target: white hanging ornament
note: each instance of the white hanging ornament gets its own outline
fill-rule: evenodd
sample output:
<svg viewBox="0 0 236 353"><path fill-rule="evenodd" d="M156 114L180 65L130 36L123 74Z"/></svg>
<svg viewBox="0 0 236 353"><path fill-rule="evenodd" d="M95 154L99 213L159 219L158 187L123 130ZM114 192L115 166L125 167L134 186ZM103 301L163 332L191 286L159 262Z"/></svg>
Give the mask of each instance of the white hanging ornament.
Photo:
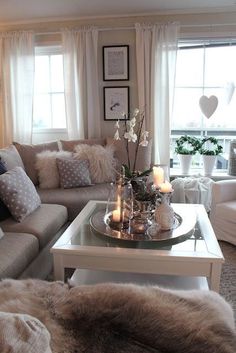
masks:
<svg viewBox="0 0 236 353"><path fill-rule="evenodd" d="M213 95L208 98L208 97L204 95L200 97L199 101L199 105L202 112L208 119L211 117L217 108L218 104L218 99L217 97Z"/></svg>
<svg viewBox="0 0 236 353"><path fill-rule="evenodd" d="M230 81L232 82L227 82L226 86L225 87L225 96L226 104L229 104L231 100L234 93L235 87L234 82Z"/></svg>

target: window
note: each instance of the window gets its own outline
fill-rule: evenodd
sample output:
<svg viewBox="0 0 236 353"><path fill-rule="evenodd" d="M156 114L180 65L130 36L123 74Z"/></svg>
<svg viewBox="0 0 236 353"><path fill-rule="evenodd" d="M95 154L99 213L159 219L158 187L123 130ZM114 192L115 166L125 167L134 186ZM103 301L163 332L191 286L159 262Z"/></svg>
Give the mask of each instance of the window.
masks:
<svg viewBox="0 0 236 353"><path fill-rule="evenodd" d="M236 86L236 41L216 41L202 42L181 43L178 51L177 58L176 76L174 102L171 128L172 126L172 148L173 166L178 166L178 161L177 157L174 153L175 139L184 134L193 135L198 137L207 135L217 137L223 146L224 154L218 157L217 164L217 169L226 169L228 157L230 140L234 139L236 135L236 91L234 94L234 83ZM218 105L216 110L212 116L208 118L202 113L199 104L199 100L202 95L209 97L214 94L218 99ZM195 157L195 164L197 168L201 162L199 157Z"/></svg>
<svg viewBox="0 0 236 353"><path fill-rule="evenodd" d="M64 88L63 65L63 57L61 53L60 47L36 47L35 52L35 74L33 120L34 129L55 129L66 128L65 98Z"/></svg>

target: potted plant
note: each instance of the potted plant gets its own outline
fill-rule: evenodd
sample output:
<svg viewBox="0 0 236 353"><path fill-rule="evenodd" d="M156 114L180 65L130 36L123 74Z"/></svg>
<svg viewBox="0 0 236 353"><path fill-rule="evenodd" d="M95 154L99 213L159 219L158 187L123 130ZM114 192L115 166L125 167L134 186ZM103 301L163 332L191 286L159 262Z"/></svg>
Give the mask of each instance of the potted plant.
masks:
<svg viewBox="0 0 236 353"><path fill-rule="evenodd" d="M178 157L180 161L181 170L183 174L188 174L192 160L192 156L196 154L199 149L201 145L200 140L196 137L188 135L184 135L179 138L176 141L175 153L178 154Z"/></svg>
<svg viewBox="0 0 236 353"><path fill-rule="evenodd" d="M215 166L216 156L222 153L223 149L222 145L220 144L218 139L214 137L208 136L206 136L201 139L201 146L200 144L199 152L202 156L204 170L204 174L207 175L211 175Z"/></svg>

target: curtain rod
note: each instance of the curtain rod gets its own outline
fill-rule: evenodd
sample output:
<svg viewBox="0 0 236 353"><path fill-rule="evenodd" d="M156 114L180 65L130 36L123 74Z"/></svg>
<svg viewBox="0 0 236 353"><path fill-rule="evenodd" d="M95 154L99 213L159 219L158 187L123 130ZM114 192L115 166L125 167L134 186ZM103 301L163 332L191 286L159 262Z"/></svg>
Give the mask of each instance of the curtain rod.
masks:
<svg viewBox="0 0 236 353"><path fill-rule="evenodd" d="M202 27L212 27L231 26L236 26L236 23L217 23L215 24L184 24L180 25L181 28ZM111 27L97 28L99 32L100 31L110 31L115 30L113 31L122 30L134 30L135 28L135 26L129 26L125 27ZM46 32L35 32L36 35L49 35L58 34L62 33L58 30L54 31Z"/></svg>

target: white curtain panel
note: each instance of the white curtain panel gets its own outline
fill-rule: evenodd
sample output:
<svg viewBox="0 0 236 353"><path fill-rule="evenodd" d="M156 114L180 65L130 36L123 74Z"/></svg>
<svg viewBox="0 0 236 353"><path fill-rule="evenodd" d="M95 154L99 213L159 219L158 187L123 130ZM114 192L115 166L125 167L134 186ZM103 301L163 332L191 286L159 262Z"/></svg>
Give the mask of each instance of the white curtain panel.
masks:
<svg viewBox="0 0 236 353"><path fill-rule="evenodd" d="M178 45L178 41L179 25L175 23L170 24L156 25L147 25L135 24L136 34L136 48L137 70L139 108L145 111L146 119L146 128L150 133L153 140L153 163L160 163L169 165L170 153L170 120L172 111L174 87L176 62L176 57Z"/></svg>
<svg viewBox="0 0 236 353"><path fill-rule="evenodd" d="M31 143L32 139L32 123L33 101L34 77L34 36L33 32L24 31L22 32L16 32L0 33L0 112L0 143L1 147L7 146L14 141L25 143Z"/></svg>
<svg viewBox="0 0 236 353"><path fill-rule="evenodd" d="M68 138L72 139L81 138L92 138L101 136L99 95L98 86L97 50L98 46L98 30L94 28L88 28L90 29L72 30L66 29L62 31L62 37L64 61L64 73L65 86L66 108L68 134Z"/></svg>

